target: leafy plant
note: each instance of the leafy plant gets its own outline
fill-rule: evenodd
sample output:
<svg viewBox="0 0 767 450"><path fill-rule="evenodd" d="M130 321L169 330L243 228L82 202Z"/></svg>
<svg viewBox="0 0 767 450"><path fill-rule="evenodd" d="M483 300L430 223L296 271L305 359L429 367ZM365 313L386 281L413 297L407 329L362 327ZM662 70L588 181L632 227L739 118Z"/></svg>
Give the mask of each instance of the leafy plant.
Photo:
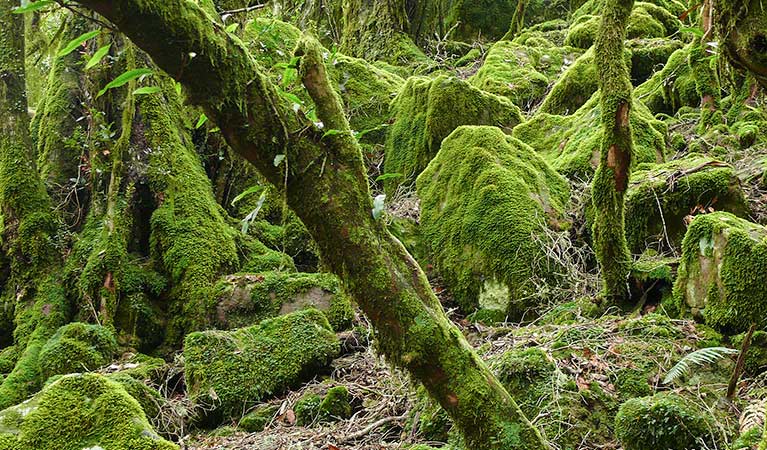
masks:
<svg viewBox="0 0 767 450"><path fill-rule="evenodd" d="M382 215L385 207L385 203L386 195L381 193L380 195L376 196L374 200L374 206L372 212L374 219L378 220Z"/></svg>
<svg viewBox="0 0 767 450"><path fill-rule="evenodd" d="M37 0L39 1L27 3L27 5L15 8L12 12L15 14L22 14L36 11L46 7L55 3L55 0Z"/></svg>
<svg viewBox="0 0 767 450"><path fill-rule="evenodd" d="M241 230L243 234L247 234L250 226L255 220L266 199L267 193L265 190L261 195L257 203L255 208L241 221Z"/></svg>
<svg viewBox="0 0 767 450"><path fill-rule="evenodd" d="M133 91L133 95L144 95L158 93L162 91L160 87L154 86L145 86L147 87L142 87L137 89Z"/></svg>
<svg viewBox="0 0 767 450"><path fill-rule="evenodd" d="M689 374L692 366L700 366L714 363L729 355L737 354L738 350L722 347L711 347L698 350L689 354L684 357L673 367L669 371L663 381L664 384L669 384L680 378Z"/></svg>
<svg viewBox="0 0 767 450"><path fill-rule="evenodd" d="M100 47L89 60L85 66L85 70L88 70L97 65L108 53L111 47L111 44L107 44L107 45Z"/></svg>
<svg viewBox="0 0 767 450"><path fill-rule="evenodd" d="M145 68L140 68L127 71L109 83L98 93L97 97L100 97L110 89L122 86L135 79L153 74L153 70Z"/></svg>
<svg viewBox="0 0 767 450"><path fill-rule="evenodd" d="M100 30L92 31L91 32L85 33L73 39L62 49L58 52L57 57L62 57L67 55L73 52L77 48L90 39L94 38L102 32Z"/></svg>

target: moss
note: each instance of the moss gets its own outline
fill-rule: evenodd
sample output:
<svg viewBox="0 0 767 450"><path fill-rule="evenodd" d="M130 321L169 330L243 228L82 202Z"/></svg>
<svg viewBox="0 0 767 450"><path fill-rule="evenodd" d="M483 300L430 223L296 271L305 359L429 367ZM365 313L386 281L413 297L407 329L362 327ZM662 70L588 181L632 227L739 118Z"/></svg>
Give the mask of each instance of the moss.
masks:
<svg viewBox="0 0 767 450"><path fill-rule="evenodd" d="M600 128L601 116L601 108L599 104L599 92L597 92L577 111L570 116L553 115L544 112L536 114L530 120L514 128L513 136L531 146L545 158L560 173L571 179L589 179L593 176L600 157L600 146L604 131ZM663 122L655 119L650 111L639 102L635 102L630 114L631 129L633 138L633 150L632 164L663 161L666 146L665 139L667 128Z"/></svg>
<svg viewBox="0 0 767 450"><path fill-rule="evenodd" d="M760 443L762 440L763 430L759 427L754 427L737 437L731 446L729 450L752 450L758 448L761 450L765 447L760 447Z"/></svg>
<svg viewBox="0 0 767 450"><path fill-rule="evenodd" d="M316 421L320 411L320 405L322 402L322 397L315 394L306 394L297 401L293 408L296 418L296 424L299 426L310 426Z"/></svg>
<svg viewBox="0 0 767 450"><path fill-rule="evenodd" d="M400 174L399 177L389 179L385 183L387 192L392 195L397 186L410 183L423 171L439 150L443 140L461 125L489 125L498 126L509 134L512 128L523 121L519 108L503 97L484 92L457 78L444 76L439 76L433 79L422 77L409 78L404 87L392 104L392 114L396 119L390 127L386 142L384 171L388 174Z"/></svg>
<svg viewBox="0 0 767 450"><path fill-rule="evenodd" d="M618 370L615 376L614 385L620 401L624 402L633 398L650 396L652 394L652 390L647 378L647 374L640 370L628 368Z"/></svg>
<svg viewBox="0 0 767 450"><path fill-rule="evenodd" d="M615 430L616 436L626 450L645 450L665 448L670 449L687 449L698 448L702 445L711 445L709 426L705 417L693 404L674 394L658 394L652 397L637 398L628 401L621 406L616 417Z"/></svg>
<svg viewBox="0 0 767 450"><path fill-rule="evenodd" d="M219 282L217 288L220 293L217 297L215 324L223 328L235 328L250 325L265 319L307 308L317 308L326 315L332 328L337 331L348 329L351 325L354 314L349 297L344 291L337 277L330 274L318 274L271 272L266 272L259 274L231 276Z"/></svg>
<svg viewBox="0 0 767 450"><path fill-rule="evenodd" d="M568 115L574 113L587 102L598 89L597 67L594 63L594 50L590 49L573 62L555 83L536 113L542 113L558 115Z"/></svg>
<svg viewBox="0 0 767 450"><path fill-rule="evenodd" d="M635 92L635 97L643 102L649 109L655 113L675 114L681 108L686 106L693 107L699 106L701 100L696 88L694 76L688 63L691 46L677 50L671 54L662 69L654 74L649 80L638 86Z"/></svg>
<svg viewBox="0 0 767 450"><path fill-rule="evenodd" d="M423 386L419 386L416 390L416 395L413 406L410 411L408 420L406 424L405 431L412 433L417 433L418 436L425 440L433 442L447 442L453 425L445 410L429 396Z"/></svg>
<svg viewBox="0 0 767 450"><path fill-rule="evenodd" d="M14 346L9 346L0 350L0 374L5 374L11 372L13 369L19 356L18 349Z"/></svg>
<svg viewBox="0 0 767 450"><path fill-rule="evenodd" d="M754 319L760 329L767 324L767 298L761 278L767 267L767 231L761 226L736 217L730 213L719 212L696 217L689 228L682 245L682 261L673 293L686 312L705 319L706 324L725 332L744 332Z"/></svg>
<svg viewBox="0 0 767 450"><path fill-rule="evenodd" d="M71 373L94 370L110 362L117 351L117 343L113 333L110 329L97 325L92 325L81 323L71 323L60 328L41 349L40 355L42 376L47 379L52 376Z"/></svg>
<svg viewBox="0 0 767 450"><path fill-rule="evenodd" d="M541 49L505 41L499 41L493 45L487 54L483 65L476 74L468 80L471 84L485 91L506 97L521 108L526 109L543 99L548 90L549 82L559 75L566 59L572 61L582 54L579 50L568 47L557 47L546 49Z"/></svg>
<svg viewBox="0 0 767 450"><path fill-rule="evenodd" d="M339 342L323 314L317 310L309 309L261 322L259 325L230 332L210 331L188 334L185 340L184 353L186 365L185 377L191 398L197 404L210 405L215 408L215 417L235 416L254 402L261 401L281 392L323 369L339 353Z"/></svg>
<svg viewBox="0 0 767 450"><path fill-rule="evenodd" d="M672 35L678 31L681 25L678 19L665 9L653 4L644 2L636 2L627 24L627 38L635 39L661 38ZM573 24L570 28L565 43L576 48L587 49L593 45L596 39L600 21L599 15L580 14L576 16ZM601 13L594 10L593 14Z"/></svg>
<svg viewBox="0 0 767 450"><path fill-rule="evenodd" d="M673 324L670 318L664 315L656 313L651 313L636 319L629 319L619 324L619 330L633 336L640 336L646 338L678 338L681 336L680 332Z"/></svg>
<svg viewBox="0 0 767 450"><path fill-rule="evenodd" d="M754 377L767 370L767 332L760 330L754 332L749 348L746 354L744 369L746 375ZM731 343L734 348L741 350L745 334L739 334L731 338Z"/></svg>
<svg viewBox="0 0 767 450"><path fill-rule="evenodd" d="M645 82L655 73L663 69L671 56L674 52L683 48L685 44L678 40L663 38L654 38L652 39L634 39L627 41L626 46L631 53L631 77L633 85L639 85Z"/></svg>
<svg viewBox="0 0 767 450"><path fill-rule="evenodd" d="M1 418L17 412L20 416L13 429L0 429L9 432L15 439L7 439L16 447L0 447L4 450L10 448L16 450L79 450L96 446L117 450L172 450L178 448L158 436L153 430L139 404L117 383L97 374L67 375L51 384L28 402L0 413Z"/></svg>
<svg viewBox="0 0 767 450"><path fill-rule="evenodd" d="M138 402L142 410L150 420L154 420L159 416L161 408L165 401L157 390L149 386L143 381L136 378L129 373L119 372L107 375L107 378L117 383L134 399Z"/></svg>
<svg viewBox="0 0 767 450"><path fill-rule="evenodd" d="M530 348L523 350L513 350L506 352L491 363L491 368L496 374L499 380L514 398L520 403L520 407L526 411L533 408L542 396L540 389L550 383L557 367L547 353L539 348Z"/></svg>
<svg viewBox="0 0 767 450"><path fill-rule="evenodd" d="M316 423L327 423L350 418L352 411L348 389L344 386L336 386L329 389L325 395L321 396L314 394L307 394L298 400L294 406L294 410L296 417L296 424L300 426L309 426Z"/></svg>
<svg viewBox="0 0 767 450"><path fill-rule="evenodd" d="M271 423L275 416L279 411L279 406L275 405L262 405L257 407L252 411L245 415L238 423L238 427L250 433L257 433L261 432Z"/></svg>
<svg viewBox="0 0 767 450"><path fill-rule="evenodd" d="M434 256L435 266L445 280L459 305L469 313L479 306L488 307L480 299L484 293L490 294L491 288L499 293L495 299L500 305L493 305L493 309L507 309L511 317L519 317L530 304L518 301L535 293L529 279L534 275L545 277L549 268L539 245L529 238L549 225L558 227L559 215L569 197L569 188L565 180L553 171L530 147L492 127L460 127L444 141L441 151L420 176L417 183L421 206L421 231Z"/></svg>
<svg viewBox="0 0 767 450"><path fill-rule="evenodd" d="M682 159L659 165L640 165L632 176L626 196L625 214L629 219L626 228L626 236L629 247L634 253L640 253L648 247L667 249L669 245L679 249L686 230L686 217L702 206L729 212L742 217L748 214L747 202L734 168L711 158L698 155L691 155Z"/></svg>

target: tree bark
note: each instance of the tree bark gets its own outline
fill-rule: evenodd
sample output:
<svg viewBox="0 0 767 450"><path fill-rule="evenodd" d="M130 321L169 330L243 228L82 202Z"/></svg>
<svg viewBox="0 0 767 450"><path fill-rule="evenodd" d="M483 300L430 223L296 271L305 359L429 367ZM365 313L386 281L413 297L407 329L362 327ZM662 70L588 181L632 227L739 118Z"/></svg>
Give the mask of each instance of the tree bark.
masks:
<svg viewBox="0 0 767 450"><path fill-rule="evenodd" d="M380 221L371 216L372 202L360 149L351 133L337 96L328 83L318 43L312 40L303 41L300 64L303 82L314 101L325 127L322 131L287 106L240 42L230 38L221 25L213 22L194 2L171 0L153 2L142 0L79 0L81 4L102 14L151 56L156 64L184 85L191 102L201 106L220 127L229 145L254 164L274 186L286 184L288 204L301 218L320 247L325 264L338 275L376 328L380 350L395 364L408 370L448 412L464 435L469 449L546 449L541 436L454 326L449 322L419 266ZM322 138L328 129L341 131Z"/></svg>
<svg viewBox="0 0 767 450"><path fill-rule="evenodd" d="M731 0L714 0L714 23L723 44L724 54L732 65L740 69L749 71L754 75L763 88L767 88L767 6L760 0L735 1Z"/></svg>
<svg viewBox="0 0 767 450"><path fill-rule="evenodd" d="M633 7L633 0L607 0L605 4L595 48L595 63L600 68L599 79L602 128L604 134L601 149L601 160L593 181L592 196L596 215L593 228L595 252L601 269L604 298L610 304L622 304L629 298L628 278L631 267L631 256L626 243L624 224L624 198L629 179L632 154L632 139L630 121L630 114L632 102L632 87L629 73L623 57L623 43L625 39L627 22Z"/></svg>

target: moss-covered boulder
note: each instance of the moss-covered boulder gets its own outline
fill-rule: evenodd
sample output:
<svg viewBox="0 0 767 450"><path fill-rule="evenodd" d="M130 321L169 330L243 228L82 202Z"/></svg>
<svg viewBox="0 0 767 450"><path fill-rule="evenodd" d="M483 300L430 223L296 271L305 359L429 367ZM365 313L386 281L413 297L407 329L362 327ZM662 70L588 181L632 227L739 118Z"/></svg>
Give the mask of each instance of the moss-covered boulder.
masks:
<svg viewBox="0 0 767 450"><path fill-rule="evenodd" d="M628 39L643 38L660 38L670 36L678 32L682 25L679 19L665 8L649 2L636 2L627 25L627 35ZM587 49L593 45L601 22L601 2L591 2L578 10L573 16L574 20L566 37L565 44L578 48Z"/></svg>
<svg viewBox="0 0 767 450"><path fill-rule="evenodd" d="M390 127L387 138L384 169L387 174L400 174L386 181L387 191L392 192L397 185L411 183L426 167L436 155L444 139L458 127L462 125L491 125L499 127L508 133L517 125L524 120L518 107L506 98L485 92L458 78L445 76L439 76L433 79L424 77L411 77L392 104L392 111L395 121Z"/></svg>
<svg viewBox="0 0 767 450"><path fill-rule="evenodd" d="M537 112L558 115L567 115L575 113L589 100L598 89L598 72L594 60L594 49L590 49L575 60L573 64L559 77L546 97Z"/></svg>
<svg viewBox="0 0 767 450"><path fill-rule="evenodd" d="M523 45L516 42L500 41L494 44L487 54L484 63L477 73L469 79L471 84L483 90L506 97L520 107L526 110L543 99L548 89L549 83L558 77L563 67L572 63L582 54L582 50L569 47L547 46L532 46L533 41L528 40L528 45Z"/></svg>
<svg viewBox="0 0 767 450"><path fill-rule="evenodd" d="M253 410L247 413L238 423L238 427L248 432L255 433L263 431L273 420L280 409L278 405L264 404L265 405L260 405Z"/></svg>
<svg viewBox="0 0 767 450"><path fill-rule="evenodd" d="M499 380L518 403L528 411L534 409L545 392L549 388L556 371L556 365L550 356L540 348L527 348L529 349L513 350L507 351L491 362L491 368Z"/></svg>
<svg viewBox="0 0 767 450"><path fill-rule="evenodd" d="M91 373L67 375L50 384L28 401L0 412L0 450L74 450L93 449L126 450L174 450L178 447L163 439L155 433L139 403L126 392L121 385L101 375Z"/></svg>
<svg viewBox="0 0 767 450"><path fill-rule="evenodd" d="M686 230L686 218L700 209L711 207L717 210L730 212L743 218L748 212L747 202L734 168L722 162L700 155L692 155L682 159L663 164L641 164L632 174L625 201L626 227L626 238L630 249L635 253L641 253L649 247L659 250L680 247Z"/></svg>
<svg viewBox="0 0 767 450"><path fill-rule="evenodd" d="M345 293L336 275L321 273L297 273L272 271L256 274L241 274L228 276L218 283L215 325L222 329L240 328L256 324L262 320L308 308L316 308L324 313L333 329L337 331L348 329L351 325L354 313L349 296Z"/></svg>
<svg viewBox="0 0 767 450"><path fill-rule="evenodd" d="M294 410L296 418L296 424L300 426L309 426L315 423L322 422L326 423L351 418L352 408L350 402L350 396L348 390L345 386L336 386L329 389L324 396L310 393L305 395L297 401Z"/></svg>
<svg viewBox="0 0 767 450"><path fill-rule="evenodd" d="M682 310L691 312L694 316L703 318L707 324L722 331L733 332L743 332L755 321L760 329L767 326L767 228L724 212L696 216L684 238L682 260L674 290L675 299Z"/></svg>
<svg viewBox="0 0 767 450"><path fill-rule="evenodd" d="M560 173L571 179L591 179L600 160L600 151L603 132L601 125L601 110L597 91L580 109L570 116L561 116L543 112L535 115L526 122L514 128L513 136L534 148ZM665 135L668 127L658 119L640 102L634 102L630 115L634 145L632 164L663 162L666 148Z"/></svg>
<svg viewBox="0 0 767 450"><path fill-rule="evenodd" d="M626 42L626 47L631 54L631 76L632 82L635 86L645 82L655 73L662 70L671 56L674 52L683 48L684 43L678 40L665 38L657 38L643 39L633 39Z"/></svg>
<svg viewBox="0 0 767 450"><path fill-rule="evenodd" d="M104 326L80 323L71 323L60 328L48 341L42 348L40 355L40 366L43 377L47 378L57 375L94 370L110 362L117 351L117 342L112 331Z"/></svg>
<svg viewBox="0 0 767 450"><path fill-rule="evenodd" d="M697 91L695 80L688 62L691 47L687 46L673 52L668 58L662 69L654 73L650 79L638 86L634 93L635 98L642 101L653 113L662 113L673 115L681 108L686 106L693 107L699 106L701 98Z"/></svg>
<svg viewBox="0 0 767 450"><path fill-rule="evenodd" d="M308 309L266 320L257 325L228 332L211 330L187 335L183 352L186 366L185 377L189 394L195 403L205 405L213 409L208 419L237 416L255 403L294 386L324 370L339 353L339 342L323 313L315 309Z"/></svg>
<svg viewBox="0 0 767 450"><path fill-rule="evenodd" d="M561 214L569 197L569 184L528 146L518 140L506 135L497 127L459 127L445 140L439 153L417 180L417 188L421 203L421 229L424 242L430 247L436 268L443 277L459 305L469 313L478 307L505 310L515 319L531 305L520 300L528 299L535 290L530 279L535 276L547 277L550 262L533 236L540 235L546 227L560 228Z"/></svg>
<svg viewBox="0 0 767 450"><path fill-rule="evenodd" d="M689 449L712 448L710 427L703 413L692 403L677 395L663 393L651 397L635 398L621 405L615 420L615 434L625 450Z"/></svg>

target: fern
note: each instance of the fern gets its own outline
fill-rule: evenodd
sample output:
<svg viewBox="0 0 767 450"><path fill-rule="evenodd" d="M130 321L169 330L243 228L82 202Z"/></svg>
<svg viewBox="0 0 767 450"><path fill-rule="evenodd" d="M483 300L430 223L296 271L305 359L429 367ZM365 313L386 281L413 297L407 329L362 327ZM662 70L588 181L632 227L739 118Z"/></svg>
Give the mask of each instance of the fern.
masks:
<svg viewBox="0 0 767 450"><path fill-rule="evenodd" d="M692 365L699 366L714 363L728 355L738 354L738 350L722 347L711 347L698 350L683 357L667 374L663 382L665 384L669 384L683 376L686 376L690 371Z"/></svg>
<svg viewBox="0 0 767 450"><path fill-rule="evenodd" d="M753 400L744 410L740 417L739 423L740 435L744 434L749 431L756 428L762 428L765 423L765 419L767 415L767 399Z"/></svg>

